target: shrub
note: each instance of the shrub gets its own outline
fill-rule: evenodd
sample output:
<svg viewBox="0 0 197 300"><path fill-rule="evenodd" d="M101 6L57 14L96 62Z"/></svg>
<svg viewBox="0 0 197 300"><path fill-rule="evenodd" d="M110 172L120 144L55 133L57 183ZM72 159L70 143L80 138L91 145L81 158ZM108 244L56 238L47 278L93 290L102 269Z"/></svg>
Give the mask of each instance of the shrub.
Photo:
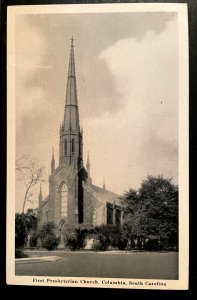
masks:
<svg viewBox="0 0 197 300"><path fill-rule="evenodd" d="M25 258L29 256L27 255L22 251L18 249L15 249L15 258Z"/></svg>
<svg viewBox="0 0 197 300"><path fill-rule="evenodd" d="M39 237L37 232L33 232L32 234L31 232L30 241L30 247L35 248L33 247L37 247L37 243L38 237Z"/></svg>
<svg viewBox="0 0 197 300"><path fill-rule="evenodd" d="M25 220L24 214L19 214L18 212L15 216L15 246L16 248L20 248L24 246L26 240L27 234L27 230Z"/></svg>
<svg viewBox="0 0 197 300"><path fill-rule="evenodd" d="M94 240L94 241L92 245L92 249L95 251L105 251L109 248L111 240L110 242L110 238L103 235L98 235L98 239Z"/></svg>
<svg viewBox="0 0 197 300"><path fill-rule="evenodd" d="M145 250L153 251L157 250L161 249L160 248L159 244L158 239L149 239L145 245Z"/></svg>
<svg viewBox="0 0 197 300"><path fill-rule="evenodd" d="M59 243L59 238L58 238L53 234L48 234L43 238L42 239L42 247L48 250L52 250L56 249Z"/></svg>
<svg viewBox="0 0 197 300"><path fill-rule="evenodd" d="M74 237L67 237L65 241L65 246L67 246L70 250L74 251L79 249L79 245L77 236L72 236Z"/></svg>
<svg viewBox="0 0 197 300"><path fill-rule="evenodd" d="M38 234L41 239L45 238L48 234L54 234L54 232L55 228L56 228L54 223L52 222L48 222L44 224L43 224L38 232Z"/></svg>
<svg viewBox="0 0 197 300"><path fill-rule="evenodd" d="M118 249L121 250L125 250L127 246L127 242L128 244L127 239L122 239L124 238L118 240Z"/></svg>
<svg viewBox="0 0 197 300"><path fill-rule="evenodd" d="M102 245L100 241L98 240L94 240L91 248L93 249L91 250L97 251L101 251L102 249Z"/></svg>

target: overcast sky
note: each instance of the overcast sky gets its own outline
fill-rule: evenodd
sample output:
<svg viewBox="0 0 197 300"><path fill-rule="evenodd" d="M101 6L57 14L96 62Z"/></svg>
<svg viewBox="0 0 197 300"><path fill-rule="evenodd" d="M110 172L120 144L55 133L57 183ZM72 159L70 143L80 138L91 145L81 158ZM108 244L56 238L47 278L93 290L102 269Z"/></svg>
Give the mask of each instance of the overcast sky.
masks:
<svg viewBox="0 0 197 300"><path fill-rule="evenodd" d="M56 167L58 162L59 144L59 125L63 119L70 45L70 37L74 36L76 72L80 121L84 131L84 163L86 163L87 154L89 150L93 184L102 186L104 176L107 189L121 194L130 188L138 188L142 180L149 174L155 175L162 174L166 177L172 177L176 184L178 180L178 28L176 13L101 13L99 14L72 14L16 15L16 39L15 43L16 55L16 155L20 156L24 154L35 157L39 165L45 167L45 173L49 176L52 147L55 148ZM24 190L20 181L17 176L16 195L16 210L21 211ZM48 185L43 183L43 195L48 196Z"/></svg>

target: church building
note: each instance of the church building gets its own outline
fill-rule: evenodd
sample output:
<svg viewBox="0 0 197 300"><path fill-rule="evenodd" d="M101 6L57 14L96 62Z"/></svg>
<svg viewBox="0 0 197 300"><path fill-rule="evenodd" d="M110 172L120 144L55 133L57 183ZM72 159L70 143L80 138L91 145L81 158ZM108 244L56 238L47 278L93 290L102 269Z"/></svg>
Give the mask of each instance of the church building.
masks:
<svg viewBox="0 0 197 300"><path fill-rule="evenodd" d="M102 224L122 224L124 217L124 211L121 205L120 195L107 190L104 183L102 188L96 186L92 184L92 180L90 174L90 165L89 154L87 160L86 167L84 167L83 158L83 132L80 127L77 93L73 37L71 43L67 82L67 86L64 113L64 119L60 127L59 136L59 161L56 167L53 151L51 162L51 173L49 177L49 195L43 200L41 188L40 190L39 199L38 218L39 226L47 222L53 222L61 233L67 228L74 229L80 224L84 224L84 226L98 226Z"/></svg>

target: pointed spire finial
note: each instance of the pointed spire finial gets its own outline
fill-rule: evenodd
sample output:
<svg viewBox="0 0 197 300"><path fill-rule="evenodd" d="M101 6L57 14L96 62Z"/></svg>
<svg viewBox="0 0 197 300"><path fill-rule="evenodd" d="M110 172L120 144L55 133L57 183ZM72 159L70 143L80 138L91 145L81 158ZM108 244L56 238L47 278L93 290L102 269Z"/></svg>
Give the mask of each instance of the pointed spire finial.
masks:
<svg viewBox="0 0 197 300"><path fill-rule="evenodd" d="M107 189L106 188L105 183L105 177L103 177L103 190Z"/></svg>
<svg viewBox="0 0 197 300"><path fill-rule="evenodd" d="M71 42L71 47L74 47L74 39L72 35Z"/></svg>
<svg viewBox="0 0 197 300"><path fill-rule="evenodd" d="M41 181L40 183L40 187L39 198L41 202L42 199L42 190Z"/></svg>
<svg viewBox="0 0 197 300"><path fill-rule="evenodd" d="M52 149L52 153L51 166L51 173L52 175L55 169L55 164L54 151L54 146Z"/></svg>

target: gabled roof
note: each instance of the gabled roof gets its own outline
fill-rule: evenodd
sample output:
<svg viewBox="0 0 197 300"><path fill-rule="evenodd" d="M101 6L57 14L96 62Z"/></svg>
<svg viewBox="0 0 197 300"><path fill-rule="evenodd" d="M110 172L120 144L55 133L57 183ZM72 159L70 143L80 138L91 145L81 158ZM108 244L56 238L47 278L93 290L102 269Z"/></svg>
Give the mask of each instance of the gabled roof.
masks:
<svg viewBox="0 0 197 300"><path fill-rule="evenodd" d="M97 196L106 202L118 204L120 204L120 199L121 195L115 193L99 187L94 185L91 186L95 193L100 195Z"/></svg>

